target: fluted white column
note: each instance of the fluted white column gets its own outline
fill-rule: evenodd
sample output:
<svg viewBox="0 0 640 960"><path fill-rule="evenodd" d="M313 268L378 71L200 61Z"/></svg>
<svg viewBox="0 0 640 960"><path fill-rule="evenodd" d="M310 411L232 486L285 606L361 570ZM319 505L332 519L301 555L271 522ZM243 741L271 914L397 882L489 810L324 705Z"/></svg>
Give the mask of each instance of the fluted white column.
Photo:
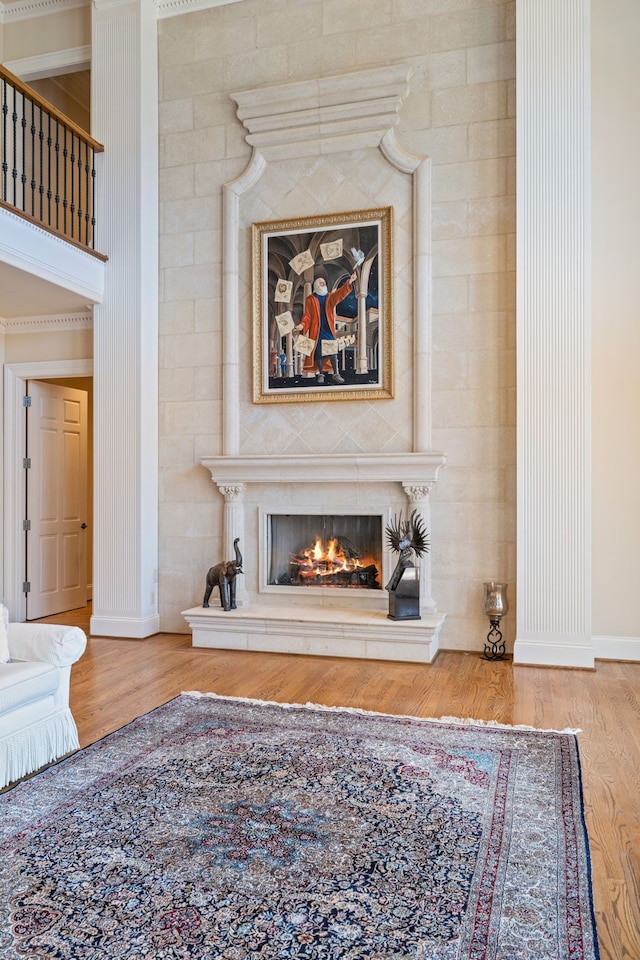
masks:
<svg viewBox="0 0 640 960"><path fill-rule="evenodd" d="M517 0L517 196L518 285L517 322L518 366L518 565L516 662L592 667L594 660L591 632L590 401L590 108L589 87L590 53L589 0Z"/></svg>
<svg viewBox="0 0 640 960"><path fill-rule="evenodd" d="M157 587L158 545L158 387L158 212L157 45L156 10L153 0L94 0L92 34L92 134L106 146L98 185L98 248L107 254L104 303L94 309L95 470L95 543L92 632L109 636L145 637L159 631Z"/></svg>

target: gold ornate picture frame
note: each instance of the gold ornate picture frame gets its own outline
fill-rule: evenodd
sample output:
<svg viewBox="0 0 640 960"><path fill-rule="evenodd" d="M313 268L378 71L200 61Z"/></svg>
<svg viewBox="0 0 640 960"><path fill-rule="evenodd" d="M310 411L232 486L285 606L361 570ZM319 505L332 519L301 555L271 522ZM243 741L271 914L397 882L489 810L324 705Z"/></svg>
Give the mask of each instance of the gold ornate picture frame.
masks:
<svg viewBox="0 0 640 960"><path fill-rule="evenodd" d="M254 403L261 403L391 398L393 329L392 310L392 207L296 219L255 223L252 228L254 363Z"/></svg>

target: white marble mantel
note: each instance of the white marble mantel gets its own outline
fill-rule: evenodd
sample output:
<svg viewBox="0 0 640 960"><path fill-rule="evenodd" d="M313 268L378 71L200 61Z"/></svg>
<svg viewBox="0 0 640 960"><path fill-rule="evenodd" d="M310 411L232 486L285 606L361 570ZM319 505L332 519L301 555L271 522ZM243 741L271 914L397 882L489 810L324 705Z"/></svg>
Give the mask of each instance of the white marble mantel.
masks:
<svg viewBox="0 0 640 960"><path fill-rule="evenodd" d="M361 512L360 504L377 504L379 515L403 512L406 518L414 511L420 516L426 530L430 530L430 495L446 456L441 453L383 453L377 454L349 454L226 456L201 458L201 464L209 470L213 482L224 499L224 533L225 555L232 556L235 538L247 544L247 511L255 507L254 498L247 493L250 486L259 485L262 490L259 507L265 513L296 509L300 512L333 512L333 504L340 503L347 514ZM427 615L436 614L437 610L431 587L431 562L428 554L419 561L421 584L421 608ZM265 584L259 582L251 597L247 591L242 577L237 588L239 605L244 606L257 599ZM259 542L254 557L257 566L265 544ZM300 510L300 504L314 503L314 510ZM313 485L313 501L310 494L306 485ZM262 532L257 529L257 540L262 540Z"/></svg>
<svg viewBox="0 0 640 960"><path fill-rule="evenodd" d="M282 597L261 593L265 585L248 592L241 576L237 588L239 609L225 613L219 606L193 608L183 612L192 631L192 641L195 646L394 660L428 663L436 657L444 615L438 611L431 593L431 566L429 554L419 561L421 584L421 619L417 621L390 621L386 615L387 593L349 593L349 597L336 597L344 591L325 590L300 604L301 597ZM355 490L367 502L379 502L384 490L399 488L394 501L407 515L415 509L429 530L430 524L430 493L447 458L443 453L424 453L227 456L207 457L200 459L224 499L225 546L231 557L234 537L251 544L252 537L245 538L246 516L257 507L249 491L256 484L262 490L261 507L274 510L291 488L322 487L328 502L344 502L344 490ZM259 566L258 557L265 544L250 546L251 565Z"/></svg>
<svg viewBox="0 0 640 960"><path fill-rule="evenodd" d="M218 485L235 483L322 482L345 483L368 482L399 482L408 484L431 485L436 482L440 468L447 462L444 453L411 453L348 454L228 456L208 457L201 458L200 463L209 470L212 480Z"/></svg>

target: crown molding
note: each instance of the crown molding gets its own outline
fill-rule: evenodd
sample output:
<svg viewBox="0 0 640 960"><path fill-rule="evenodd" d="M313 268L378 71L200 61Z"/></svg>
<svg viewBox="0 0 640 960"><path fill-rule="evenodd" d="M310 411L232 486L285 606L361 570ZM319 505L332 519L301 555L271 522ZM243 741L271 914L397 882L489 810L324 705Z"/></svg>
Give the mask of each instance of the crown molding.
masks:
<svg viewBox="0 0 640 960"><path fill-rule="evenodd" d="M44 16L91 5L89 0L12 0L0 0L0 23L11 23Z"/></svg>
<svg viewBox="0 0 640 960"><path fill-rule="evenodd" d="M43 316L21 317L0 320L2 334L7 335L14 334L41 333L88 329L92 329L93 325L92 311L83 311L78 313L55 314Z"/></svg>
<svg viewBox="0 0 640 960"><path fill-rule="evenodd" d="M40 17L47 15L91 5L92 0L0 0L0 24L17 22L21 20ZM158 19L162 19L217 7L233 3L243 2L241 0L154 0Z"/></svg>

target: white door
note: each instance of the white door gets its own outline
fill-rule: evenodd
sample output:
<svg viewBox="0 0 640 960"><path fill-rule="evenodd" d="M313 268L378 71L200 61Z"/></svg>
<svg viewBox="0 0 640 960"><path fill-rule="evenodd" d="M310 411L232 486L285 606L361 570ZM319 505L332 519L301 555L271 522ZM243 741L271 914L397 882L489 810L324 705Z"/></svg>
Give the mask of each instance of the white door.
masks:
<svg viewBox="0 0 640 960"><path fill-rule="evenodd" d="M28 390L32 403L27 409L27 457L30 464L26 470L26 535L27 581L30 585L27 594L27 619L31 620L85 606L87 601L86 524L87 500L87 423L88 395L86 391L37 381L28 381Z"/></svg>

